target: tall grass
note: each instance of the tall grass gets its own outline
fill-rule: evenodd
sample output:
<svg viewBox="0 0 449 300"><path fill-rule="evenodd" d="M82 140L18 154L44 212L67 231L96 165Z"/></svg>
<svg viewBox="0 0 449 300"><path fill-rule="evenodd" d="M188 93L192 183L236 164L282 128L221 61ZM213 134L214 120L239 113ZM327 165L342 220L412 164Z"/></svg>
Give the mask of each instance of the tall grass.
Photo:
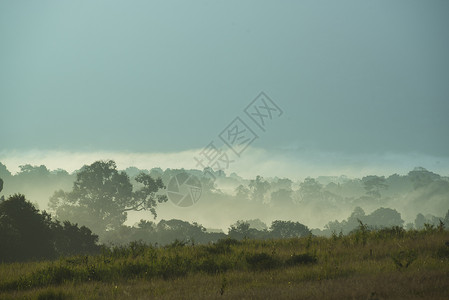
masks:
<svg viewBox="0 0 449 300"><path fill-rule="evenodd" d="M406 276L439 273L449 277L449 231L430 228L420 231L406 231L401 228L394 228L378 230L369 230L361 225L360 230L348 235L335 235L329 238L317 237L294 238L279 240L247 240L239 241L231 239L221 240L214 244L194 246L178 241L164 247L156 247L138 242L134 242L126 246L103 248L101 254L93 256L77 256L61 258L55 261L40 262L24 264L0 264L0 294L9 295L42 291L41 297L59 299L67 296L65 292L48 290L60 286L81 286L94 284L111 286L131 284L142 281L152 282L180 280L188 280L197 276L219 276L219 282L216 289L217 295L227 295L244 283L234 281L236 274L253 274L253 276L270 276L262 274L289 274L288 282L295 284L306 282L317 282L328 280L342 280L356 276L381 276L399 271ZM254 285L247 288L254 289Z"/></svg>

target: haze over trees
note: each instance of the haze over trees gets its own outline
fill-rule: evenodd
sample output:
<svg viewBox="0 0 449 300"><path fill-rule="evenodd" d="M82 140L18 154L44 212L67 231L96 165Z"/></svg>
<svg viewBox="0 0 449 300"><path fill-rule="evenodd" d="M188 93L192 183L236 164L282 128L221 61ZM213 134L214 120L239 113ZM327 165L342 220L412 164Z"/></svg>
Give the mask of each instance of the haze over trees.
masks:
<svg viewBox="0 0 449 300"><path fill-rule="evenodd" d="M122 245L138 241L155 245L184 244L205 244L227 238L236 240L290 238L323 235L350 234L363 225L368 230L379 230L386 228L426 229L443 227L449 223L449 179L421 168L417 168L405 175L378 176L372 175L357 179L342 177L330 177L308 178L295 182L287 178L264 178L260 176L250 180L244 179L235 174L228 176L222 172L216 174L217 180L213 181L200 170L176 170L155 168L151 170L140 170L134 167L123 171L118 170L114 160L94 162L69 175L65 170L50 171L44 166L22 165L18 174L12 175L0 162L0 192L5 191L9 184L18 187L37 182L41 185L56 186L58 182L65 185L68 178L73 178L71 189L65 190L59 189L50 197L49 206L54 215L41 211L21 194L15 194L0 202L0 261L18 261L54 258L63 255L94 253L99 251L99 236L101 242ZM233 220L225 213L236 213L233 208L242 210L237 221L227 223L227 232L208 229L199 222L173 218L155 220L158 214L167 212L165 185L172 176L184 172L196 175L201 180L203 198L194 212L209 218L223 217L223 220ZM431 204L445 214L432 215L423 210L405 222L400 209L418 203L422 206ZM327 219L323 229L311 228L303 220L307 214L311 217ZM140 212L146 212L146 219L142 219L133 226L125 224L129 213ZM346 212L352 207L346 218L332 219L331 210ZM268 215L273 217L269 222L263 220Z"/></svg>
<svg viewBox="0 0 449 300"><path fill-rule="evenodd" d="M118 170L114 161L97 161L70 174L63 170L50 171L44 166L23 165L17 174L11 174L5 166L0 163L0 176L3 180L3 194L8 195L24 191L35 207L49 208L54 218L63 222L67 220L73 224L84 225L100 236L100 241L125 243L138 237L148 242L167 243L170 237L186 240L193 240L198 243L213 241L227 234L236 237L265 238L273 235L271 224L276 221L299 223L318 235L330 235L334 232L348 233L359 226L359 220L374 228L389 226L401 226L419 229L428 224L438 225L439 221L445 219L449 206L449 179L422 168L416 168L405 175L394 174L387 177L374 175L369 175L360 179L341 176L323 176L294 181L288 178L265 178L258 176L253 179L245 179L235 174L227 175L223 172L214 172L215 181L205 174L214 170L160 169L143 170L130 166L125 171ZM170 178L182 171L199 177L202 187L201 200L193 207L181 210L167 200L164 189ZM293 224L285 223L286 228Z"/></svg>

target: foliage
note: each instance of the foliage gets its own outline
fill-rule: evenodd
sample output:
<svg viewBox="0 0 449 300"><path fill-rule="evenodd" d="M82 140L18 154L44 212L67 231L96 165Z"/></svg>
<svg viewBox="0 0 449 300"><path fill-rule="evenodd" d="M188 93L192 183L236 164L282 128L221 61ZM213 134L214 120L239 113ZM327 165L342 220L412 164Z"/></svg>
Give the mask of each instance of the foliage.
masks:
<svg viewBox="0 0 449 300"><path fill-rule="evenodd" d="M379 176L372 175L364 177L363 176L362 180L364 188L365 189L367 194L376 198L380 198L381 196L381 192L379 192L383 189L385 189L389 186L386 183L385 177L383 176Z"/></svg>
<svg viewBox="0 0 449 300"><path fill-rule="evenodd" d="M323 186L315 179L308 177L301 183L300 184L300 191L299 189L301 200L307 202L312 201L316 199L321 199L322 190Z"/></svg>
<svg viewBox="0 0 449 300"><path fill-rule="evenodd" d="M127 211L133 211L148 210L156 217L155 207L160 203L167 201L166 196L157 192L165 187L161 179L153 179L149 174L141 173L135 177L135 181L141 186L135 190L126 172L119 172L114 161L110 160L108 161L98 161L88 166L84 166L80 172L78 173L71 192L57 191L50 200L49 206L54 210L58 218L74 221L87 226L96 232L100 233L118 228L127 220Z"/></svg>
<svg viewBox="0 0 449 300"><path fill-rule="evenodd" d="M270 184L268 181L264 180L261 176L257 175L255 179L250 181L249 187L252 193L252 200L258 201L260 202L264 202L264 198L265 194L270 188Z"/></svg>
<svg viewBox="0 0 449 300"><path fill-rule="evenodd" d="M272 224L270 228L271 232L271 236L278 238L304 237L310 235L311 233L307 226L304 225L298 222L288 221L283 221L277 220L272 222Z"/></svg>
<svg viewBox="0 0 449 300"><path fill-rule="evenodd" d="M0 204L0 258L4 261L34 259L41 259L52 255L52 233L49 225L50 221L49 215L44 212L41 214L30 202L26 200L24 195L16 194L3 201Z"/></svg>
<svg viewBox="0 0 449 300"><path fill-rule="evenodd" d="M77 224L73 224L67 221L62 224L58 221L52 220L51 216L44 211L42 213L33 206L30 202L26 200L24 195L16 194L3 201L0 204L0 259L3 261L19 261L50 258L54 258L60 255L71 255L81 253L96 253L99 249L97 245L98 236L94 235L88 228L84 227L79 228Z"/></svg>
<svg viewBox="0 0 449 300"><path fill-rule="evenodd" d="M409 177L413 184L414 189L419 189L428 186L433 182L442 179L439 175L429 171L424 168L420 167L418 167L408 173L408 177Z"/></svg>
<svg viewBox="0 0 449 300"><path fill-rule="evenodd" d="M380 229L385 228L396 227L394 226L402 227L404 222L401 217L401 216L396 210L382 207L374 211L370 214L366 215L363 209L357 206L349 218L340 222L336 221L330 222L325 226L328 232L338 232L342 231L345 235L359 227L360 223L359 221L363 222L367 227Z"/></svg>

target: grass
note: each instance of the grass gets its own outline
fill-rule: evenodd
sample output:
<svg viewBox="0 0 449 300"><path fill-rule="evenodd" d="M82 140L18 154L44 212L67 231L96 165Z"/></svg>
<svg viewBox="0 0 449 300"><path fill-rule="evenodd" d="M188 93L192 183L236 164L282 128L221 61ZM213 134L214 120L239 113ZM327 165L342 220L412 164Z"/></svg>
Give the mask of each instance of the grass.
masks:
<svg viewBox="0 0 449 300"><path fill-rule="evenodd" d="M419 231L404 231L397 228L386 230L372 231L362 230L346 236L336 235L330 238L312 237L277 240L250 240L238 241L229 239L210 245L188 245L179 241L165 247L155 247L136 242L124 247L104 248L101 255L68 257L53 261L0 264L0 299L178 299L182 298L205 299L264 299L268 298L287 299L449 299L449 231L430 229Z"/></svg>

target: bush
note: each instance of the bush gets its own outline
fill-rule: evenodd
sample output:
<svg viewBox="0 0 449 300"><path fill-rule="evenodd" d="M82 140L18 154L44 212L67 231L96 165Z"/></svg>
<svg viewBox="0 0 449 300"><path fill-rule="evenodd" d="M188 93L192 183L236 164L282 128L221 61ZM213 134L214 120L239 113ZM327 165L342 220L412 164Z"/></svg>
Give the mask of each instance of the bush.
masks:
<svg viewBox="0 0 449 300"><path fill-rule="evenodd" d="M253 254L249 254L246 256L246 260L251 270L263 270L272 269L280 265L280 262L275 258L273 256L266 253L257 253Z"/></svg>
<svg viewBox="0 0 449 300"><path fill-rule="evenodd" d="M310 264L316 264L317 262L318 261L316 256L315 255L305 254L298 254L300 255L293 254L291 257L286 260L285 264L289 266L299 265Z"/></svg>

